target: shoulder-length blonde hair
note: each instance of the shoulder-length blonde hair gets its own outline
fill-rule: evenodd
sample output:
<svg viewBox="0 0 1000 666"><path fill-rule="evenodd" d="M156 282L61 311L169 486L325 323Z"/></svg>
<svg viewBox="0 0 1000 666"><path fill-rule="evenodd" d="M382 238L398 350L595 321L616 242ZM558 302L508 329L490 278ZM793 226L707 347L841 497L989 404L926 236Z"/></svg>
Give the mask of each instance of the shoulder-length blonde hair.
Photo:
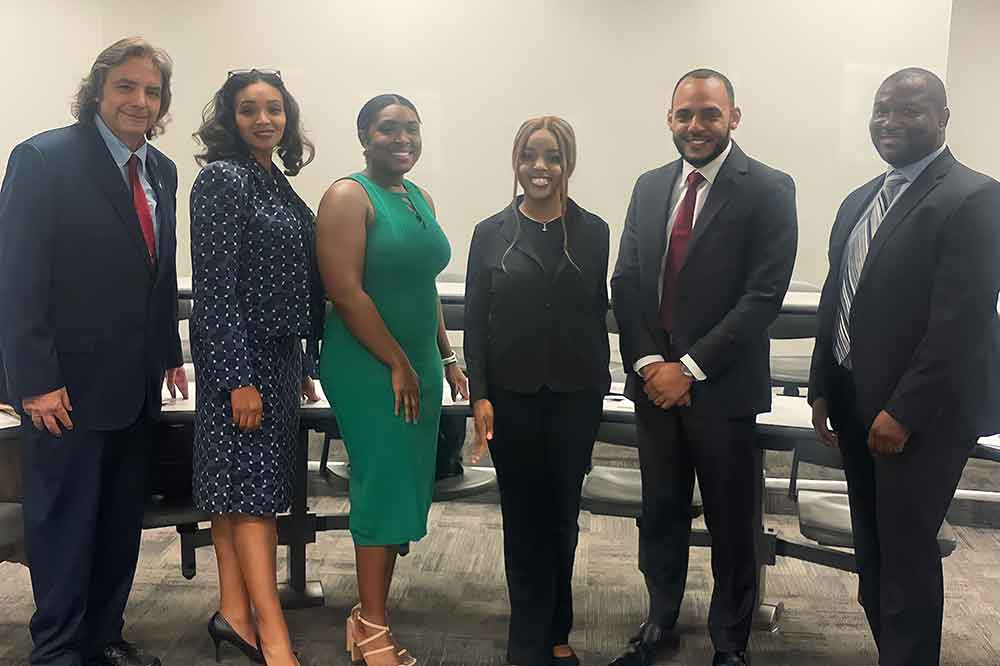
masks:
<svg viewBox="0 0 1000 666"><path fill-rule="evenodd" d="M128 58L135 57L150 58L161 74L162 83L159 114L154 124L146 133L146 138L151 139L164 132L171 100L171 90L170 85L173 63L169 55L163 50L155 47L141 37L130 37L118 41L103 50L97 57L87 77L82 80L71 107L72 114L78 121L92 124L100 106L100 99L108 70L123 64Z"/></svg>
<svg viewBox="0 0 1000 666"><path fill-rule="evenodd" d="M512 152L512 167L514 172L512 206L515 217L519 222L516 226L513 239L501 259L501 267L506 270L505 259L516 243L520 234L520 216L517 200L519 182L517 176L518 166L523 152L528 141L535 131L544 129L550 131L554 136L562 162L562 172L558 188L561 210L560 215L563 222L564 253L569 262L579 271L579 267L574 261L569 252L569 222L566 218L569 200L568 193L568 181L575 169L577 158L577 150L575 133L568 121L556 116L543 116L526 120L516 133Z"/></svg>

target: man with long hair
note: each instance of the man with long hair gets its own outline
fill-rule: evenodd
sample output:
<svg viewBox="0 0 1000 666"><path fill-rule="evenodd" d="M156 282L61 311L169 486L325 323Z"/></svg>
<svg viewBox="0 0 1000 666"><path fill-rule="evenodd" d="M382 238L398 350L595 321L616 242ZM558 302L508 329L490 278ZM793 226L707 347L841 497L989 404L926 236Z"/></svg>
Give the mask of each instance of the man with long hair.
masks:
<svg viewBox="0 0 1000 666"><path fill-rule="evenodd" d="M161 383L187 394L177 322L175 203L177 180L175 164L146 141L161 132L170 103L171 62L167 54L138 38L122 39L101 52L80 87L73 106L76 124L38 134L17 146L11 154L0 195L0 346L7 369L9 390L23 420L25 537L36 609L31 621L32 665L81 666L86 663L119 666L158 666L160 662L122 639L123 617L138 557L152 419L159 412Z"/></svg>

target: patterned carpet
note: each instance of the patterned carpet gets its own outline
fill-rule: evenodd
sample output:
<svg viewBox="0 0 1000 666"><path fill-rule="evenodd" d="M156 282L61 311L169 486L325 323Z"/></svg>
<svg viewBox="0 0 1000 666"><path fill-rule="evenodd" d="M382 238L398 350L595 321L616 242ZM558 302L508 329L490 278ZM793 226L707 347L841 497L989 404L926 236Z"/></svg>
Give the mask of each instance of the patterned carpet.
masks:
<svg viewBox="0 0 1000 666"><path fill-rule="evenodd" d="M479 501L434 504L429 535L398 565L392 600L394 629L405 646L427 666L503 665L507 605L502 562L500 514L497 506ZM785 610L776 633L759 628L752 636L755 665L875 666L876 658L861 609L854 603L855 579L850 575L781 557L768 574L768 601L784 603ZM216 576L211 548L198 551L198 576L190 582L180 575L177 534L170 528L145 532L140 565L128 613L127 636L163 658L164 665L207 666L214 663L212 646L203 626L215 608ZM637 530L632 520L584 514L580 520L582 530L575 577L576 625L571 639L586 665L606 665L646 613L642 578L636 568ZM1000 531L958 528L959 550L945 562L948 600L943 663L955 666L995 666L1000 663ZM288 612L294 643L303 655L303 666L349 664L344 648L344 617L355 600L352 545L345 533L325 533L308 550L308 576L323 581L326 607ZM31 642L26 627L33 608L27 570L14 564L0 564L0 666L25 665ZM694 549L680 627L683 637L682 653L668 664L708 666L713 653L704 627L711 584L707 550ZM313 510L326 514L347 509L344 497L322 495L311 502ZM767 523L788 536L797 533L792 517L768 515ZM237 652L224 652L226 663L245 663ZM314 493L322 494L324 481L313 478Z"/></svg>

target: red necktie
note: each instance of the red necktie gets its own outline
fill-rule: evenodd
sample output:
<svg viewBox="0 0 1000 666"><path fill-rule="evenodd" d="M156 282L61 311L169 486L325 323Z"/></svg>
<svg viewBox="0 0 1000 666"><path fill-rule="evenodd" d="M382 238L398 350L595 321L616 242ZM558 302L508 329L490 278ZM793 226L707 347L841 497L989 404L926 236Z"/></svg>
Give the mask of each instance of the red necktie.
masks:
<svg viewBox="0 0 1000 666"><path fill-rule="evenodd" d="M673 324L673 311L677 295L677 284L679 273L685 257L692 230L698 187L705 179L698 171L692 171L686 179L686 191L676 216L670 236L663 275L662 294L660 306L660 319L666 331L671 332Z"/></svg>
<svg viewBox="0 0 1000 666"><path fill-rule="evenodd" d="M132 195L134 208L135 208L151 262L155 261L156 255L155 234L153 222L145 192L139 177L139 158L134 153L129 160L128 164Z"/></svg>

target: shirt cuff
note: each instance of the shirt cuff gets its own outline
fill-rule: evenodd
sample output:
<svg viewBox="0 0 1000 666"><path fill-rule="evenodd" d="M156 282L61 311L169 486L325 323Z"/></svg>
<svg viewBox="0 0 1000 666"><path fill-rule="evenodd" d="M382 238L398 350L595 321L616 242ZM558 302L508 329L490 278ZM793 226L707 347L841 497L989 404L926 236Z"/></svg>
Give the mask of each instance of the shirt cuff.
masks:
<svg viewBox="0 0 1000 666"><path fill-rule="evenodd" d="M704 381L708 378L698 365L690 355L688 353L679 360L692 374L696 381Z"/></svg>
<svg viewBox="0 0 1000 666"><path fill-rule="evenodd" d="M637 374L642 375L641 371L643 367L647 366L653 363L661 362L665 362L664 356L656 354L658 355L649 355L639 358L634 364L633 369Z"/></svg>

